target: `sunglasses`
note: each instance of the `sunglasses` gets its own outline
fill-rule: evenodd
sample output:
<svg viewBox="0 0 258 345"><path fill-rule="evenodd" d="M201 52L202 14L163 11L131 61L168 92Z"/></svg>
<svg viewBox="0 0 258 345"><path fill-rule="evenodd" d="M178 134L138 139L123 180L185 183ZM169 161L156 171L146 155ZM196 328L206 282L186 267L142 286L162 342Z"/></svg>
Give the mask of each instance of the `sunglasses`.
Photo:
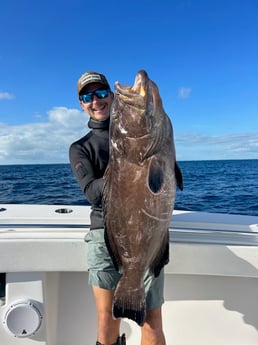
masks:
<svg viewBox="0 0 258 345"><path fill-rule="evenodd" d="M108 89L98 89L92 92L89 92L79 96L80 101L82 101L84 103L88 103L93 101L94 94L98 99L103 99L108 97L110 90Z"/></svg>

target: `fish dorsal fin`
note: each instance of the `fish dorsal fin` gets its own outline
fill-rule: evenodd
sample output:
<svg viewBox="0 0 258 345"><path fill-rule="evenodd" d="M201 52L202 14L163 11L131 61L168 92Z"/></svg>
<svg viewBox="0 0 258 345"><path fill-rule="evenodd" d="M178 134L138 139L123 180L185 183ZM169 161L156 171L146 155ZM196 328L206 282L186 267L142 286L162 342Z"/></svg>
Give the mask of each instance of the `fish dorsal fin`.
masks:
<svg viewBox="0 0 258 345"><path fill-rule="evenodd" d="M183 177L180 167L179 167L177 162L175 162L175 174L177 187L182 191L183 189Z"/></svg>

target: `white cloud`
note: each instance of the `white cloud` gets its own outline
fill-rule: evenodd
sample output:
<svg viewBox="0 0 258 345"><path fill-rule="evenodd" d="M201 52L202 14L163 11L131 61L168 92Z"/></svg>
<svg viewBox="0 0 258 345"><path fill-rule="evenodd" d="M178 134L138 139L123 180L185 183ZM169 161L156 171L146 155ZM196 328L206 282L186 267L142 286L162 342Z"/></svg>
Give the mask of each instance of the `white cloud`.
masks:
<svg viewBox="0 0 258 345"><path fill-rule="evenodd" d="M81 111L74 109L69 109L65 107L55 107L49 111L48 114L49 122L54 126L60 126L60 128L77 128L83 126L87 123L87 115L82 111Z"/></svg>
<svg viewBox="0 0 258 345"><path fill-rule="evenodd" d="M87 124L88 118L85 113L76 109L70 109L63 107L56 107L48 112L48 120L45 122L41 122L16 126L11 126L0 124L0 164L22 164L41 163L57 163L68 162L68 152L70 144L85 134L88 130Z"/></svg>
<svg viewBox="0 0 258 345"><path fill-rule="evenodd" d="M14 98L16 97L14 95L7 92L0 92L0 100L10 100Z"/></svg>
<svg viewBox="0 0 258 345"><path fill-rule="evenodd" d="M178 94L178 98L184 99L189 98L191 93L192 89L187 87L181 87L180 89L179 87Z"/></svg>
<svg viewBox="0 0 258 345"><path fill-rule="evenodd" d="M37 123L12 126L0 123L0 164L27 164L64 163L68 163L68 152L70 144L84 135L88 132L87 122L89 118L86 113L77 109L71 109L64 107L56 107L47 112L47 121L43 121L39 118ZM190 132L191 133L184 133L176 132L175 137L176 151L178 160L196 160L219 159L258 159L258 133L256 132L230 134L217 136Z"/></svg>
<svg viewBox="0 0 258 345"><path fill-rule="evenodd" d="M176 147L178 160L205 160L228 159L258 159L258 132L247 132L245 133L238 133L214 136L195 133L182 133L176 136Z"/></svg>

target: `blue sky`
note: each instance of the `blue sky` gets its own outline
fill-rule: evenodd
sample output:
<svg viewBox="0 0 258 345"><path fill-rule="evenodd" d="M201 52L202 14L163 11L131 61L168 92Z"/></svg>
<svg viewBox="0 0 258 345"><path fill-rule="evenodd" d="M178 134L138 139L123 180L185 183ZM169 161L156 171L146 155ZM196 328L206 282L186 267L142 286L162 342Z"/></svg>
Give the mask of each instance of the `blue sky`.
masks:
<svg viewBox="0 0 258 345"><path fill-rule="evenodd" d="M116 80L124 84L132 85L138 69L145 69L151 78L158 84L164 107L173 124L178 160L235 159L258 158L258 0L132 0L128 1L44 0L11 0L1 3L0 19L0 164L67 163L69 145L87 132L88 116L81 111L76 95L76 81L82 73L89 70L96 70L105 74L113 86Z"/></svg>

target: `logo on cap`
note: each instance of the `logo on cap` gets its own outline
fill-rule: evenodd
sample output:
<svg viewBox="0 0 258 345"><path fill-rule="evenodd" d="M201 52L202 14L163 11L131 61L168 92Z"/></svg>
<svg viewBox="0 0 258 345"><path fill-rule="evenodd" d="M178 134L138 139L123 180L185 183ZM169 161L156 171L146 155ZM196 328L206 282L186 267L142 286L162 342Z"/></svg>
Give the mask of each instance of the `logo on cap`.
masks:
<svg viewBox="0 0 258 345"><path fill-rule="evenodd" d="M83 85L88 82L90 81L94 81L98 82L101 81L101 77L98 75L90 75L86 76L82 79L80 83L82 84L80 85Z"/></svg>

